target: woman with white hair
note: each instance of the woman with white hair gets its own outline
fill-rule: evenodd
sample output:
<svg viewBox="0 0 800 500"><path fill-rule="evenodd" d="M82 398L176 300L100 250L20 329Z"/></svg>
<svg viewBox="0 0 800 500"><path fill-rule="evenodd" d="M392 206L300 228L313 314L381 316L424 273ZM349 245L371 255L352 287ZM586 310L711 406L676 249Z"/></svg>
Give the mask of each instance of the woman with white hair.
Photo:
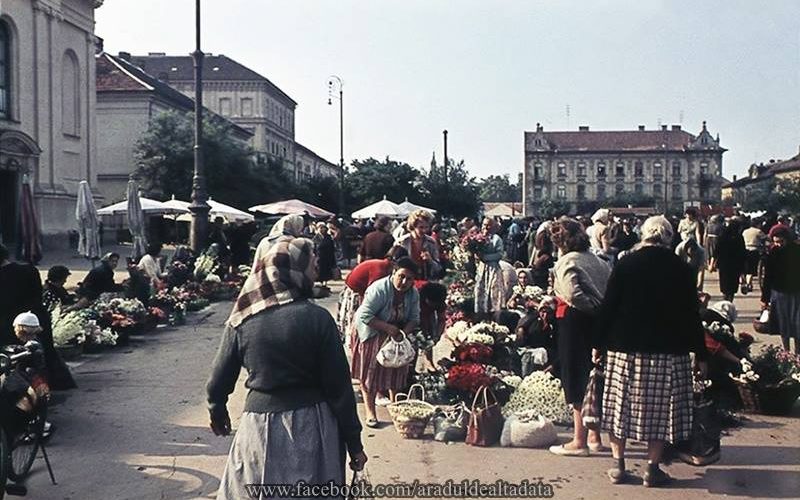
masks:
<svg viewBox="0 0 800 500"><path fill-rule="evenodd" d="M673 229L665 217L659 216L647 219L642 227L642 242L637 249L619 262L612 272L600 311L596 333L599 350L607 350L603 401L602 429L610 434L614 467L608 470L608 476L612 483L621 483L629 478L625 465L625 446L628 439L648 442L648 467L643 478L645 487L662 485L671 478L659 468L664 442L676 443L690 437L692 426L692 366L690 352L695 352L695 367L705 374L707 354L699 312L695 276L691 269L672 252Z"/></svg>

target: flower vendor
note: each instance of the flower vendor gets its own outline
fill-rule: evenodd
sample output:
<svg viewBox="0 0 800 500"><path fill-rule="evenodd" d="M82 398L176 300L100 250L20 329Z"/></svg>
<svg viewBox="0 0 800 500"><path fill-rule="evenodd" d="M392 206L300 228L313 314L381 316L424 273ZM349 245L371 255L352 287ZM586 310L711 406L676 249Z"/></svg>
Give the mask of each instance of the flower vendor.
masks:
<svg viewBox="0 0 800 500"><path fill-rule="evenodd" d="M226 404L236 384L242 366L248 370L246 386L249 390L244 409L220 484L217 499L238 499L245 496L245 485L257 482L277 483L303 480L318 484L343 484L345 479L344 450L345 446L355 467L361 469L366 461L360 436L361 430L345 354L334 321L326 310L310 301L316 274L316 262L313 243L304 237L272 244L259 268L249 276L228 319L207 385L211 427L216 435L227 435L232 431Z"/></svg>
<svg viewBox="0 0 800 500"><path fill-rule="evenodd" d="M114 252L111 252L104 255L101 259L100 264L89 272L79 288L79 296L85 297L90 301L94 301L103 293L113 293L122 291L124 287L114 282L114 271L119 263L120 255Z"/></svg>
<svg viewBox="0 0 800 500"><path fill-rule="evenodd" d="M597 329L597 346L607 350L603 399L602 429L610 433L614 462L607 474L612 483L624 482L630 477L625 468L626 441L630 439L648 442L648 466L643 478L645 487L660 486L671 479L659 466L665 441L675 443L689 438L692 430L693 386L691 352L695 354L696 368L705 374L707 353L699 310L694 272L672 252L673 230L668 220L662 216L648 218L642 226L642 242L638 248L620 260L611 275L601 309Z"/></svg>
<svg viewBox="0 0 800 500"><path fill-rule="evenodd" d="M159 258L162 248L162 244L155 242L148 244L147 253L139 260L138 267L149 279L153 288L157 288L162 279L166 277L166 274L162 272Z"/></svg>
<svg viewBox="0 0 800 500"><path fill-rule="evenodd" d="M434 217L427 210L414 210L408 217L406 227L410 232L396 240L395 245L403 248L407 251L409 256L417 265L420 270L419 278L426 280L438 279L442 271L438 246L435 240L428 235Z"/></svg>
<svg viewBox="0 0 800 500"><path fill-rule="evenodd" d="M76 298L65 289L65 284L68 277L71 273L67 267L62 265L51 266L48 272L47 278L43 286L42 300L45 307L48 311L52 311L56 306L60 307L62 311L66 311L76 303Z"/></svg>
<svg viewBox="0 0 800 500"><path fill-rule="evenodd" d="M499 262L503 256L503 241L497 233L498 223L492 218L487 217L483 221L481 228L481 233L486 239L486 243L481 250L475 251L477 265L475 285L475 313L486 315L501 310L506 304L506 289L504 279L500 269Z"/></svg>
<svg viewBox="0 0 800 500"><path fill-rule="evenodd" d="M567 403L573 405L574 435L571 442L550 448L553 453L571 456L588 456L590 448L601 449L599 432L589 431L587 448L587 430L583 424L580 412L592 363L591 333L594 327L596 315L603 298L610 273L610 268L607 263L590 251L589 238L579 221L562 216L551 228L552 239L562 255L555 264L554 291L560 302L557 312L558 330L558 348L561 379Z"/></svg>
<svg viewBox="0 0 800 500"><path fill-rule="evenodd" d="M415 262L407 256L396 261L394 271L390 276L380 279L369 286L355 316L356 328L358 335L352 347L352 376L360 381L362 394L367 414L366 426L377 427L378 423L375 410L375 399L378 392L389 392L390 399L394 400L394 393L402 390L406 387L409 367L387 368L379 365L376 358L380 349L389 338L400 340L405 332L411 332L419 324L420 318L419 294L413 285L419 271Z"/></svg>
<svg viewBox="0 0 800 500"><path fill-rule="evenodd" d="M535 369L547 371L551 371L557 376L559 375L556 362L558 358L557 349L557 337L555 311L555 300L551 297L545 297L539 302L530 299L526 303L527 312L519 321L516 327L516 337L515 342L518 347L530 349L545 349L547 356L547 362L540 366L533 366L530 362L526 363L526 355L522 355L522 375L527 376Z"/></svg>

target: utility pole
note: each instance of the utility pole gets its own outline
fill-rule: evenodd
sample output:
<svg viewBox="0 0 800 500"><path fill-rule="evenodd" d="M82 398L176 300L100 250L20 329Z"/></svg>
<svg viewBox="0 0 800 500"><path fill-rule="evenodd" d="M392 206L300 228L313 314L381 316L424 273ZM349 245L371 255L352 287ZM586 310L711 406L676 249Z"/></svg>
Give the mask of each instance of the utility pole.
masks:
<svg viewBox="0 0 800 500"><path fill-rule="evenodd" d="M202 94L202 70L204 54L201 50L201 0L196 0L196 48L192 54L194 67L195 100L194 133L194 168L192 186L191 202L189 206L192 216L190 230L190 244L192 249L196 254L203 251L207 242L209 223L208 219L210 208L207 202L208 194L206 188L206 182L204 170L202 148L203 101Z"/></svg>
<svg viewBox="0 0 800 500"><path fill-rule="evenodd" d="M333 74L328 82L329 92L328 104L332 105L331 92L338 85L340 106L340 158L339 181L339 213L344 214L344 173L343 136L343 80L339 77Z"/></svg>
<svg viewBox="0 0 800 500"><path fill-rule="evenodd" d="M447 186L448 182L448 142L448 131L444 129L443 133L444 151L444 174L445 186Z"/></svg>

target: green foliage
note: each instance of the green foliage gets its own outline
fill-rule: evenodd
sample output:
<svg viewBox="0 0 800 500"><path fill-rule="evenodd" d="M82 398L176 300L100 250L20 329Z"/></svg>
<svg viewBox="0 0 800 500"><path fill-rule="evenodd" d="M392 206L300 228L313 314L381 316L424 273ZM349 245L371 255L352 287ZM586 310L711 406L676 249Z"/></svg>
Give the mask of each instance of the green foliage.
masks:
<svg viewBox="0 0 800 500"><path fill-rule="evenodd" d="M778 180L773 178L753 185L747 188L745 200L740 204L745 211L757 211L762 210L770 212L779 212L800 213L800 178L791 178Z"/></svg>
<svg viewBox="0 0 800 500"><path fill-rule="evenodd" d="M470 177L463 160L456 164L450 164L447 174L447 182L445 182L444 165L434 165L422 175L420 186L429 206L439 211L441 216L459 218L469 216L475 216L480 206L479 191L474 178Z"/></svg>
<svg viewBox="0 0 800 500"><path fill-rule="evenodd" d="M546 199L540 204L538 209L534 215L544 219L549 219L569 214L570 212L570 204L564 201L558 200Z"/></svg>
<svg viewBox="0 0 800 500"><path fill-rule="evenodd" d="M607 201L604 205L611 207L625 207L629 206L638 207L653 207L655 204L655 200L654 196L632 193L623 193L616 196Z"/></svg>
<svg viewBox="0 0 800 500"><path fill-rule="evenodd" d="M492 202L521 201L522 197L522 192L521 185L517 184L512 184L508 174L503 175L491 175L477 182L481 201L486 202Z"/></svg>
<svg viewBox="0 0 800 500"><path fill-rule="evenodd" d="M383 162L372 158L364 160L353 160L352 165L353 169L347 177L346 188L355 206L362 207L380 200L385 196L392 201L401 202L407 197L410 202L422 202L419 192L419 172L408 164L392 160L387 156Z"/></svg>
<svg viewBox="0 0 800 500"><path fill-rule="evenodd" d="M253 161L253 153L247 145L233 138L229 122L207 118L203 125L203 158L208 192L215 200L241 208L282 199L297 192L297 187L277 161ZM194 138L192 113L166 111L156 116L151 120L149 128L136 143L135 156L139 166L137 172L143 190L148 196L164 199L174 195L178 199L189 200L191 195L194 159L193 148Z"/></svg>

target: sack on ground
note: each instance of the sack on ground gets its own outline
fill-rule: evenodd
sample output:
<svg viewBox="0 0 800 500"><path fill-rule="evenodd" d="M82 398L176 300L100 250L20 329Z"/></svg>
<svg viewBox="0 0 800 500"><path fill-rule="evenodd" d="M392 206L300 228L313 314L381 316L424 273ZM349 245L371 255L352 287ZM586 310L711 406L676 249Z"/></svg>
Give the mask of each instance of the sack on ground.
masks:
<svg viewBox="0 0 800 500"><path fill-rule="evenodd" d="M470 411L463 402L458 405L447 410L442 411L433 417L434 436L434 440L442 442L463 442L466 438L468 425L470 416Z"/></svg>
<svg viewBox="0 0 800 500"><path fill-rule="evenodd" d="M412 345L404 333L401 341L396 341L390 337L386 341L377 354L377 362L382 366L388 368L399 368L407 365L414 360L416 353Z"/></svg>
<svg viewBox="0 0 800 500"><path fill-rule="evenodd" d="M541 448L549 446L553 444L557 441L557 432L552 422L542 416L529 411L513 413L505 422L501 436L500 445L506 447L535 448Z"/></svg>

